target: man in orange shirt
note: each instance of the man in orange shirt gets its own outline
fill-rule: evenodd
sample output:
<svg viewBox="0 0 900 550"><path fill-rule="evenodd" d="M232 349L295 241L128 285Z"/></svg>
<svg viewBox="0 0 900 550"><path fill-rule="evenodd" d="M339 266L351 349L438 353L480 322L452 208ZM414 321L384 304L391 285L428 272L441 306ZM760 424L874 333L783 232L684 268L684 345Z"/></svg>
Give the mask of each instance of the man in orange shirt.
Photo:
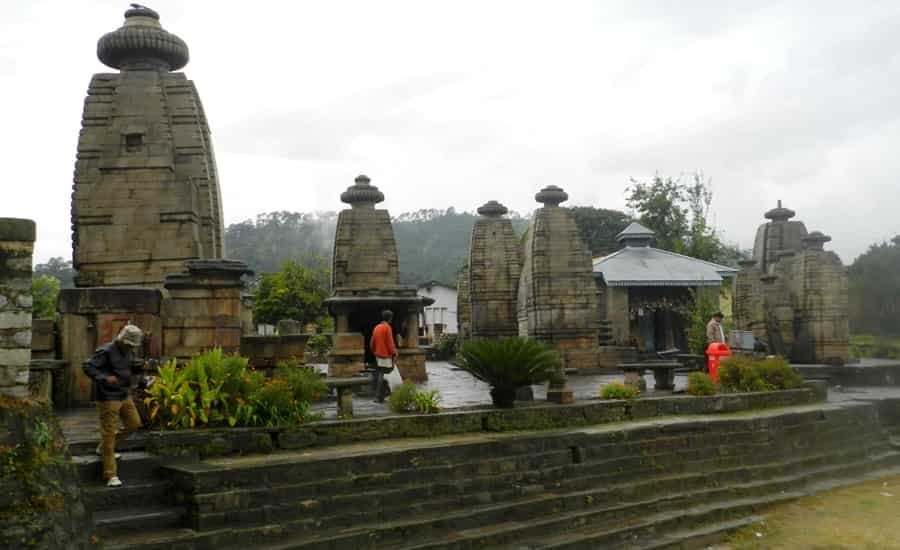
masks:
<svg viewBox="0 0 900 550"><path fill-rule="evenodd" d="M384 401L385 395L385 390L384 375L392 370L395 366L397 354L391 323L393 316L392 310L384 310L381 314L382 320L374 329L370 341L370 348L376 359L376 377L375 381L376 389L376 401L380 403Z"/></svg>

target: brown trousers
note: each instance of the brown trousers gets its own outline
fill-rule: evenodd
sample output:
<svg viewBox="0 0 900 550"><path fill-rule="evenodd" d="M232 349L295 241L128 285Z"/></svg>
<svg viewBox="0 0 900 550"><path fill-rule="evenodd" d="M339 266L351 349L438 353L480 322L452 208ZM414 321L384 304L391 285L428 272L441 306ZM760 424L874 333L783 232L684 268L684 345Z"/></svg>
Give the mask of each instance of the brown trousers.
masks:
<svg viewBox="0 0 900 550"><path fill-rule="evenodd" d="M142 423L137 410L132 400L129 398L121 401L101 401L97 403L99 413L101 433L101 450L103 465L103 479L107 480L117 476L117 470L115 456L115 450L117 443L123 440L140 427ZM124 425L124 429L119 429L120 418Z"/></svg>

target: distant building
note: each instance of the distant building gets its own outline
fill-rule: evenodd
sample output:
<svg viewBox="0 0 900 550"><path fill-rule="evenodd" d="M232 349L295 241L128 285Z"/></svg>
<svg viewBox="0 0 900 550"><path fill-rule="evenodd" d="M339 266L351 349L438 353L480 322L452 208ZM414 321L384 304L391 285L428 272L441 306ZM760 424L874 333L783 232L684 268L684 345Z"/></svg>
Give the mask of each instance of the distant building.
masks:
<svg viewBox="0 0 900 550"><path fill-rule="evenodd" d="M453 287L434 281L418 285L417 292L419 296L433 299L434 303L424 308L424 318L420 326L420 336L424 337L430 344L443 333L457 334L458 330L457 321L457 289Z"/></svg>

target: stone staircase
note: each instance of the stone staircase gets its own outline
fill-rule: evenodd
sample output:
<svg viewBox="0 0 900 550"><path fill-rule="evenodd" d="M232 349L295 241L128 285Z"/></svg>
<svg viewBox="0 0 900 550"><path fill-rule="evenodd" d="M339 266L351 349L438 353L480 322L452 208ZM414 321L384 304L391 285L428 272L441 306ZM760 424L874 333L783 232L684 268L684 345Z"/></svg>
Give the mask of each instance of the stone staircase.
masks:
<svg viewBox="0 0 900 550"><path fill-rule="evenodd" d="M122 487L111 488L101 481L102 461L93 452L94 443L73 448L73 460L80 482L85 505L93 517L96 535L103 540L133 533L154 532L184 526L187 521L187 510L184 505L176 503L172 482L165 476L162 467L162 459L158 456L139 451L121 452L121 457L118 461L118 473L125 483ZM86 451L84 447L89 447L91 451Z"/></svg>
<svg viewBox="0 0 900 550"><path fill-rule="evenodd" d="M714 417L678 417L559 431L491 434L401 440L158 466L144 488L139 483L132 489L142 505L124 507L112 517L102 514L95 518L107 548L163 549L262 548L270 550L380 548L402 549L673 548L701 546L740 526L757 520L765 507L831 486L900 467L900 450L891 447L873 406L859 402ZM131 498L98 490L90 495L91 503L133 502ZM176 500L168 500L161 484L170 483Z"/></svg>

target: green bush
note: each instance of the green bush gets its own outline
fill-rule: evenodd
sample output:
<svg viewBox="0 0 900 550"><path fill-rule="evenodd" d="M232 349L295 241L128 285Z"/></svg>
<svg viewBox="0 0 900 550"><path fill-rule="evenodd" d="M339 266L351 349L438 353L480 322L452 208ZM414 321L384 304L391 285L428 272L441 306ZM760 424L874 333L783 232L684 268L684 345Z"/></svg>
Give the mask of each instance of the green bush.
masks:
<svg viewBox="0 0 900 550"><path fill-rule="evenodd" d="M419 391L414 383L410 382L405 382L398 387L393 389L389 398L389 408L392 412L399 413L404 413L415 412L423 414L431 414L439 412L439 405L441 398L439 390Z"/></svg>
<svg viewBox="0 0 900 550"><path fill-rule="evenodd" d="M431 414L439 412L440 408L439 405L441 398L440 392L436 389L434 390L417 392L414 397L414 401L416 412L423 414Z"/></svg>
<svg viewBox="0 0 900 550"><path fill-rule="evenodd" d="M465 343L460 351L460 367L474 377L485 382L494 388L514 390L520 387L561 379L561 362L556 352L537 341L519 337L512 337L498 340L477 340Z"/></svg>
<svg viewBox="0 0 900 550"><path fill-rule="evenodd" d="M740 355L727 358L721 362L718 372L720 385L724 390L734 392L753 392L789 389L800 387L803 383L802 377L792 369L784 359L779 357L755 360L747 356Z"/></svg>
<svg viewBox="0 0 900 550"><path fill-rule="evenodd" d="M640 393L639 389L635 386L618 382L612 382L601 387L600 393L601 399L630 400L635 399Z"/></svg>
<svg viewBox="0 0 900 550"><path fill-rule="evenodd" d="M147 390L147 396L144 401L148 408L151 422L164 429L187 429L205 426L277 426L298 424L319 417L310 410L309 399L319 388L307 373L291 373L266 381L263 373L250 370L247 359L223 354L222 349L215 349L192 359L180 369L174 359L159 368L157 379Z"/></svg>
<svg viewBox="0 0 900 550"><path fill-rule="evenodd" d="M716 388L709 375L705 373L697 372L689 374L688 378L687 393L696 396L703 396L714 395L716 392Z"/></svg>
<svg viewBox="0 0 900 550"><path fill-rule="evenodd" d="M275 377L285 379L292 388L293 398L298 401L316 401L329 391L327 385L322 377L311 367L305 367L289 362L280 362L277 366L275 373Z"/></svg>
<svg viewBox="0 0 900 550"><path fill-rule="evenodd" d="M401 413L408 412L413 408L415 396L417 392L416 385L411 382L405 382L398 387L392 389L389 399L389 409L396 413Z"/></svg>
<svg viewBox="0 0 900 550"><path fill-rule="evenodd" d="M437 358L442 359L447 359L453 357L457 352L458 335L454 334L443 333L434 344L434 351Z"/></svg>

